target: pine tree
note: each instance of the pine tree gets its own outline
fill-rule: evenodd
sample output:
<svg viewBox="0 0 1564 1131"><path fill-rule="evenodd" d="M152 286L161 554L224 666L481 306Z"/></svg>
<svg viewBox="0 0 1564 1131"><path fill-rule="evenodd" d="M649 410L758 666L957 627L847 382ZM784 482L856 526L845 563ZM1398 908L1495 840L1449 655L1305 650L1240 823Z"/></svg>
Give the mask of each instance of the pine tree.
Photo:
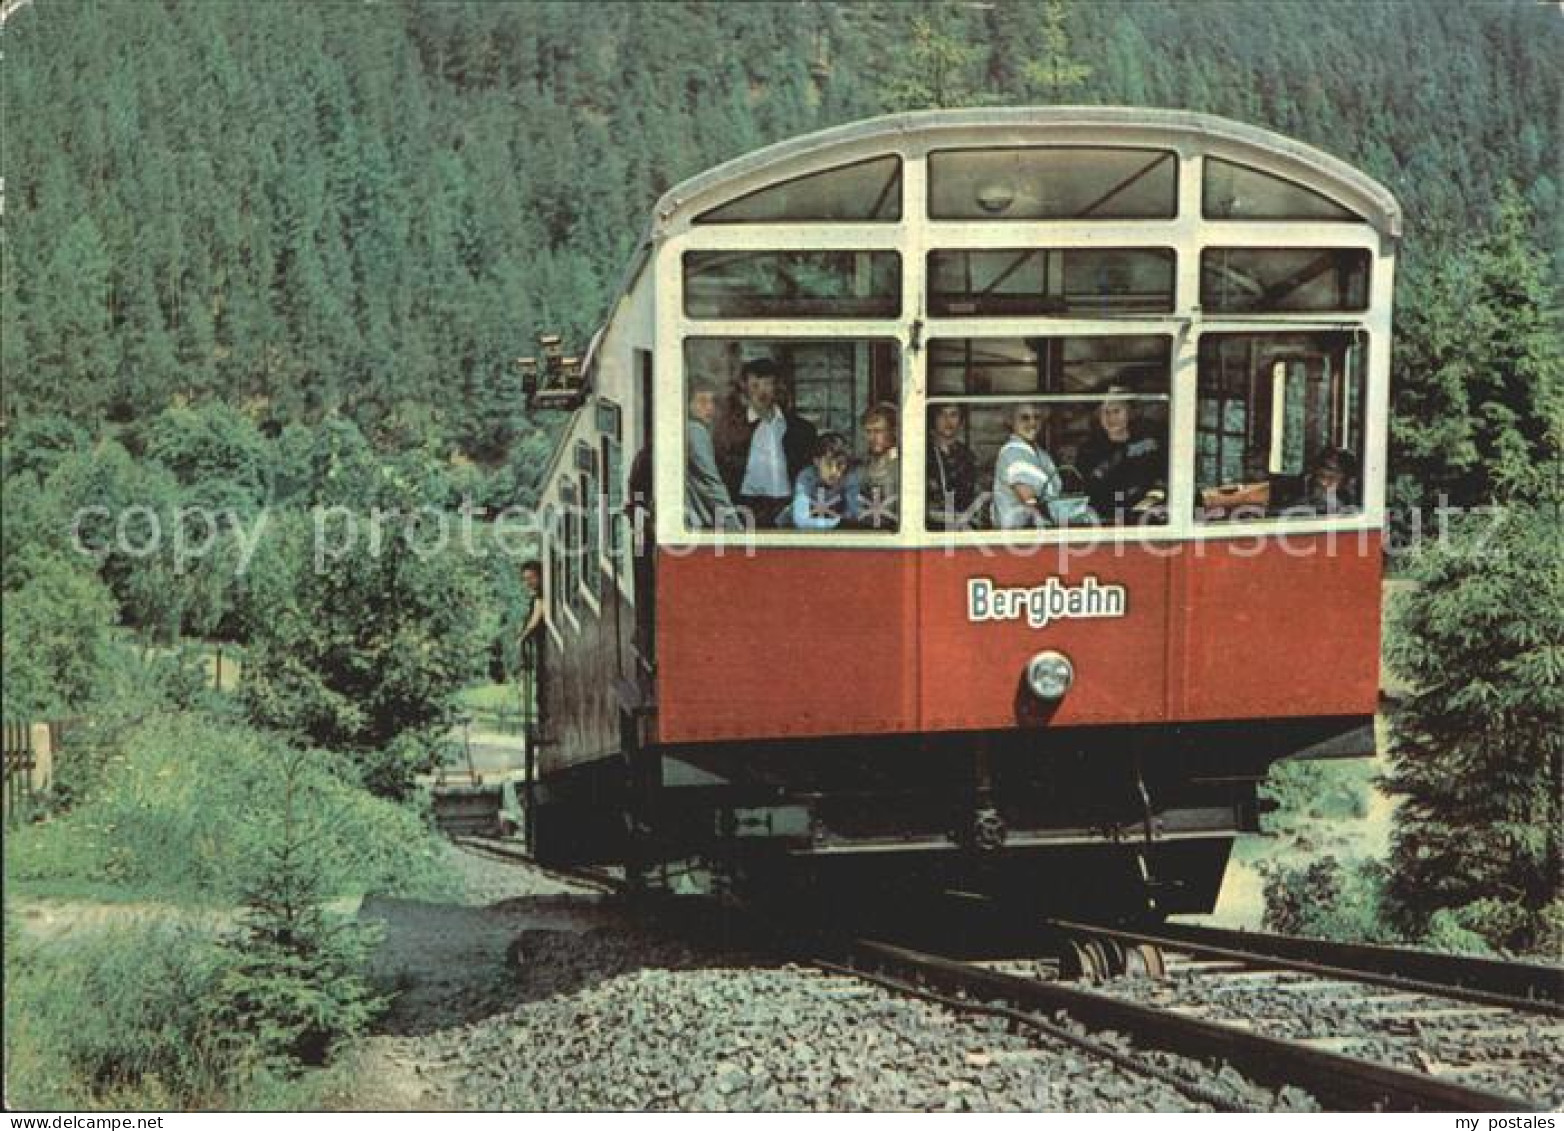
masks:
<svg viewBox="0 0 1564 1131"><path fill-rule="evenodd" d="M891 112L978 105L982 99L972 72L980 51L967 41L962 17L943 6L913 18L910 30L910 43L881 82L879 96L884 109Z"/></svg>
<svg viewBox="0 0 1564 1131"><path fill-rule="evenodd" d="M1545 253L1531 240L1531 215L1517 192L1506 189L1493 230L1471 251L1453 251L1423 276L1412 275L1402 293L1395 363L1397 399L1393 428L1393 467L1421 487L1423 501L1469 507L1490 500L1505 482L1556 459L1560 446L1548 426L1564 419L1564 345L1553 316Z"/></svg>
<svg viewBox="0 0 1564 1131"><path fill-rule="evenodd" d="M276 770L283 785L283 809L263 831L258 873L244 894L242 929L223 944L227 953L212 1010L220 1031L253 1039L271 1070L289 1073L303 1064L323 1064L335 1041L361 1033L388 1003L365 979L364 968L376 939L372 933L353 923L335 921L323 910L322 866L314 850L309 821L319 798L306 795L305 751L286 749L276 755Z"/></svg>
<svg viewBox="0 0 1564 1131"><path fill-rule="evenodd" d="M1425 550L1412 573L1418 586L1394 606L1387 642L1387 660L1413 690L1392 717L1392 791L1403 796L1394 827L1389 895L1403 929L1448 943L1476 938L1495 948L1526 949L1543 944L1549 918L1560 923L1561 798L1564 790L1564 573L1564 462L1555 458L1535 481L1539 495L1511 499L1497 517L1477 515L1456 523L1450 540Z"/></svg>
<svg viewBox="0 0 1564 1131"><path fill-rule="evenodd" d="M1043 9L1042 56L1024 66L1024 74L1030 87L1053 103L1063 102L1083 86L1093 73L1093 68L1073 57L1066 24L1067 10L1064 0L1045 0Z"/></svg>

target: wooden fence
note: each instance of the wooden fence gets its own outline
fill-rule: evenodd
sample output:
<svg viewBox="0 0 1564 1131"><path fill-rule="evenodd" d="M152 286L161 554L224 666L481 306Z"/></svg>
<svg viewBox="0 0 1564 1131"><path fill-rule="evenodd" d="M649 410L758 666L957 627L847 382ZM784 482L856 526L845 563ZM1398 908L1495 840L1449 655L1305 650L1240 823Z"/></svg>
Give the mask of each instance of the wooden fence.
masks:
<svg viewBox="0 0 1564 1131"><path fill-rule="evenodd" d="M55 758L61 748L64 722L39 722L5 721L3 725L3 757L4 761L3 802L6 820L15 819L35 796L47 789L53 781Z"/></svg>

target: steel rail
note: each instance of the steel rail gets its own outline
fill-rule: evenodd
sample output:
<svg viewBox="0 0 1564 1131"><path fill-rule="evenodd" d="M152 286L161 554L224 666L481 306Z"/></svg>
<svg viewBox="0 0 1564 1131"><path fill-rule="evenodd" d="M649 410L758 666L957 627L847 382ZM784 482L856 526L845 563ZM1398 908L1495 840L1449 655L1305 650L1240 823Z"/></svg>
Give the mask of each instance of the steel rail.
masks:
<svg viewBox="0 0 1564 1131"><path fill-rule="evenodd" d="M906 995L933 1002L965 1012L996 1017L1037 1030L1060 1042L1115 1065L1130 1073L1159 1081L1197 1102L1206 1104L1221 1112L1231 1113L1256 1111L1216 1088L1187 1079L1167 1069L1138 1060L1133 1056L1104 1042L1070 1030L1044 1017L1005 1006L973 1001L935 992L906 980L821 959L813 959L812 964L819 969L859 979Z"/></svg>
<svg viewBox="0 0 1564 1131"><path fill-rule="evenodd" d="M452 834L449 838L454 845L502 861L530 865L553 878L597 886L610 894L624 894L628 889L626 882L620 878L589 868L579 868L541 863L522 849L503 842L471 834Z"/></svg>
<svg viewBox="0 0 1564 1131"><path fill-rule="evenodd" d="M1101 935L1129 942L1150 944L1201 956L1354 981L1494 1007L1564 1017L1560 996L1564 969L1528 963L1512 963L1399 948L1336 943L1299 937L1167 924L1142 929L1050 918L1048 925L1066 931Z"/></svg>
<svg viewBox="0 0 1564 1131"><path fill-rule="evenodd" d="M889 965L931 981L1031 1009L1062 1010L1088 1025L1119 1030L1148 1045L1185 1056L1210 1056L1224 1061L1252 1079L1269 1085L1301 1086L1321 1100L1351 1110L1481 1111L1541 1111L1542 1105L1404 1070L1273 1038L1258 1033L1051 982L1014 975L873 940L857 940L852 949L862 959Z"/></svg>

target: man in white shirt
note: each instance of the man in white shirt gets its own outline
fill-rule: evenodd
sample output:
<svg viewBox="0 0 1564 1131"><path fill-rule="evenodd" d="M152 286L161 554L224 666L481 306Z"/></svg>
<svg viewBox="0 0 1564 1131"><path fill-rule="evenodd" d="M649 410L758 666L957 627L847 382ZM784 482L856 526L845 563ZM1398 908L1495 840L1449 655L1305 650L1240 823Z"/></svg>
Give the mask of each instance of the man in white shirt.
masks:
<svg viewBox="0 0 1564 1131"><path fill-rule="evenodd" d="M811 423L783 408L779 400L779 367L770 358L760 358L745 362L741 369L743 392L719 422L715 437L718 464L729 491L741 508L750 508L757 526L772 526L791 498L795 478L810 462L817 431Z"/></svg>

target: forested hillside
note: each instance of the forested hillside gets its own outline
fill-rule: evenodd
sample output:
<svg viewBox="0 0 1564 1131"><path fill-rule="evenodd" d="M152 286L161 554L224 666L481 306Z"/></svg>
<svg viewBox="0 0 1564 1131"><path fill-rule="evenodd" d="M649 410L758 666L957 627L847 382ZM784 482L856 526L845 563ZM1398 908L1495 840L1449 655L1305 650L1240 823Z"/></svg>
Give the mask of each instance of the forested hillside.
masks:
<svg viewBox="0 0 1564 1131"><path fill-rule="evenodd" d="M976 4L428 3L406 0L352 4L83 3L37 0L4 27L4 422L58 410L91 429L140 424L173 403L228 402L270 432L340 414L358 423L377 447L535 464L546 445L538 423L524 419L511 360L545 327L583 343L603 311L655 196L683 177L759 145L828 125L908 106L1051 102L1132 103L1212 111L1281 130L1362 166L1394 188L1408 209L1407 295L1430 265L1489 227L1504 183L1515 185L1556 272L1561 262L1560 107L1564 105L1564 19L1555 7L1530 3L1314 3L1256 5L1137 0ZM526 472L504 480L524 492Z"/></svg>

